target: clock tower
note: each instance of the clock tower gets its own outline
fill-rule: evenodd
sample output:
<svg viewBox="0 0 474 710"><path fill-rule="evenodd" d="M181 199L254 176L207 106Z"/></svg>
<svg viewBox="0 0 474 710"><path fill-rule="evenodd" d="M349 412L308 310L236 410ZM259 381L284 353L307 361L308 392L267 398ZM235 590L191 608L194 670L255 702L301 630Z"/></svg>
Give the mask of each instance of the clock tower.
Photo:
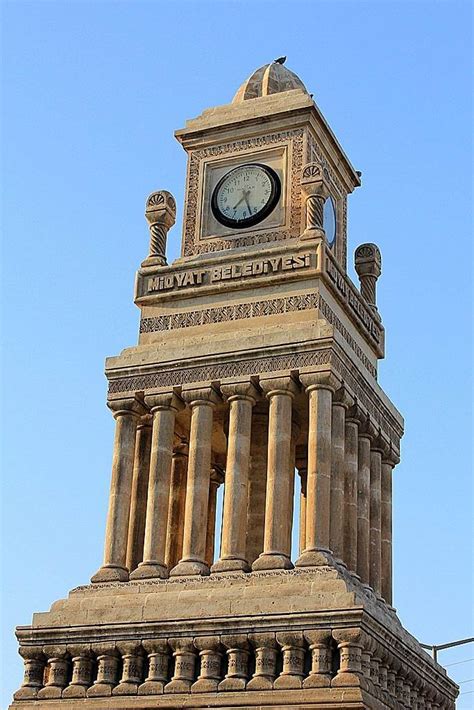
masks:
<svg viewBox="0 0 474 710"><path fill-rule="evenodd" d="M361 181L302 81L280 59L256 70L238 90L231 103L204 111L175 134L188 156L181 257L168 265L166 255L167 234L175 222L176 203L167 190L154 191L146 201L145 215L150 231L149 249L137 272L134 300L141 314L138 344L107 360L108 403L116 422L103 563L90 580L16 630L26 674L11 707L25 710L127 708L370 708L453 709L458 688L402 626L392 605L392 473L398 460L404 420L377 382L377 363L384 355L384 330L375 295L382 260L376 244L361 244L355 254L358 287L347 276L347 197Z"/></svg>

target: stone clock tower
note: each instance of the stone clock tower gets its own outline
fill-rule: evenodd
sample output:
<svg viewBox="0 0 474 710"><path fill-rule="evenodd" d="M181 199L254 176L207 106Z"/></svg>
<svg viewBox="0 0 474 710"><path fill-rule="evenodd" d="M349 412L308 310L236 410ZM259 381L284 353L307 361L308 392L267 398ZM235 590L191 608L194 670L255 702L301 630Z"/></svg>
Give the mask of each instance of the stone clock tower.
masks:
<svg viewBox="0 0 474 710"><path fill-rule="evenodd" d="M181 258L166 264L166 235L175 221L176 203L168 191L153 192L145 203L151 246L137 273L135 302L140 310L140 342L107 360L108 400L116 425L103 564L90 581L17 630L26 675L11 707L27 710L126 708L396 708L452 710L458 688L401 625L392 606L392 471L398 460L404 420L377 383L377 363L384 355L384 331L376 303L376 283L381 271L381 254L374 244L361 245L354 256L359 288L347 276L347 197L361 181L301 80L278 60L253 72L230 104L206 110L175 134L188 155ZM299 552L292 556L291 539L299 535ZM222 531L219 547L215 545L216 524ZM216 505L219 486L223 492L223 506Z"/></svg>

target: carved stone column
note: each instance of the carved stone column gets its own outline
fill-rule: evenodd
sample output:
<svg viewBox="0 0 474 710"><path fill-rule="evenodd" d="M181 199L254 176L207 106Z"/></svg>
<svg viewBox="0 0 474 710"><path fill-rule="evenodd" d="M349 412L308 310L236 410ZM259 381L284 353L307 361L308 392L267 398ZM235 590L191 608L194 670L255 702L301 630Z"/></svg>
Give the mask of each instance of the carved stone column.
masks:
<svg viewBox="0 0 474 710"><path fill-rule="evenodd" d="M275 635L271 633L257 633L249 635L249 640L252 644L255 650L255 671L251 679L247 684L246 689L254 691L265 690L271 690L276 676L276 671L277 647Z"/></svg>
<svg viewBox="0 0 474 710"><path fill-rule="evenodd" d="M165 190L161 190L153 193L147 198L145 216L149 225L150 233L150 246L148 258L142 263L142 266L166 265L166 249L167 233L174 224L176 219L176 204L172 194Z"/></svg>
<svg viewBox="0 0 474 710"><path fill-rule="evenodd" d="M248 498L248 485L252 416L252 409L258 396L258 392L252 382L243 382L221 384L221 392L229 403L229 429L224 494L221 547L220 558L212 568L213 573L237 570L249 571L250 567L246 558L246 518Z"/></svg>
<svg viewBox="0 0 474 710"><path fill-rule="evenodd" d="M205 561L208 507L210 479L213 413L213 407L221 400L213 388L209 387L192 390L183 391L182 397L191 406L191 421L185 518L183 541L183 557L176 567L170 572L171 576L194 575L204 575L209 574L209 568Z"/></svg>
<svg viewBox="0 0 474 710"><path fill-rule="evenodd" d="M306 239L316 238L325 236L323 220L324 204L330 193L324 177L322 166L317 163L311 163L303 166L301 183L306 212L306 227L301 238Z"/></svg>
<svg viewBox="0 0 474 710"><path fill-rule="evenodd" d="M222 648L218 636L209 636L205 637L199 637L195 638L194 643L199 652L200 662L200 673L196 681L191 687L191 693L208 692L216 692L221 678L222 654Z"/></svg>
<svg viewBox="0 0 474 710"><path fill-rule="evenodd" d="M392 476L394 466L399 462L399 458L391 448L382 459L381 476L381 574L382 578L381 593L387 604L392 605Z"/></svg>
<svg viewBox="0 0 474 710"><path fill-rule="evenodd" d="M307 446L298 446L296 452L296 465L300 478L300 509L299 532L299 555L301 555L305 547L306 541L306 506L307 484Z"/></svg>
<svg viewBox="0 0 474 710"><path fill-rule="evenodd" d="M186 493L188 454L187 444L182 443L175 447L172 458L170 491L168 515L168 523L166 539L165 564L169 571L177 564L182 555Z"/></svg>
<svg viewBox="0 0 474 710"><path fill-rule="evenodd" d="M361 665L362 631L358 628L333 629L332 635L338 645L340 656L340 666L336 676L331 680L331 686L338 687L355 686L359 686L361 683L362 670Z"/></svg>
<svg viewBox="0 0 474 710"><path fill-rule="evenodd" d="M108 402L108 406L112 409L116 423L109 504L106 527L104 557L103 565L91 579L92 583L112 581L128 581L129 573L126 564L128 532L135 448L136 428L139 417L145 412L143 406L134 398L117 400Z"/></svg>
<svg viewBox="0 0 474 710"><path fill-rule="evenodd" d="M24 661L24 676L22 686L14 693L14 700L24 700L33 699L37 697L38 692L43 686L44 669L46 663L46 659L43 653L42 647L36 647L20 646L19 653Z"/></svg>
<svg viewBox="0 0 474 710"><path fill-rule="evenodd" d="M130 579L164 578L168 577L168 570L165 564L165 554L171 471L171 464L176 414L184 405L176 394L170 393L148 395L145 399L145 403L150 409L153 420L149 478L143 560L135 571L130 575Z"/></svg>
<svg viewBox="0 0 474 710"><path fill-rule="evenodd" d="M144 659L143 652L140 642L131 641L129 642L121 642L117 643L117 648L122 656L122 676L119 683L112 691L112 695L136 695L139 687L143 680Z"/></svg>
<svg viewBox="0 0 474 710"><path fill-rule="evenodd" d="M207 524L206 545L206 553L205 557L206 563L210 568L214 560L215 542L216 518L217 504L217 494L219 486L224 482L224 474L216 464L211 467L210 479L210 483Z"/></svg>
<svg viewBox="0 0 474 710"><path fill-rule="evenodd" d="M118 683L119 656L114 643L110 644L101 644L93 645L93 649L96 654L97 666L97 677L93 684L87 691L87 697L106 697L112 695L112 690Z"/></svg>
<svg viewBox="0 0 474 710"><path fill-rule="evenodd" d="M167 641L151 639L142 641L142 645L148 656L148 674L144 682L138 687L138 695L158 695L163 693L164 687L168 680L169 658L169 649Z"/></svg>
<svg viewBox="0 0 474 710"><path fill-rule="evenodd" d="M373 311L378 315L376 303L376 283L381 273L381 256L380 251L376 245L371 243L359 245L355 252L355 269L359 277L361 294Z"/></svg>
<svg viewBox="0 0 474 710"><path fill-rule="evenodd" d="M370 484L370 585L377 596L381 596L381 473L383 445L379 435L372 444L371 451Z"/></svg>
<svg viewBox="0 0 474 710"><path fill-rule="evenodd" d="M331 433L332 415L332 394L341 385L332 373L300 373L300 379L304 386L309 397L308 467L306 520L306 543L304 551L297 561L296 566L313 566L329 564L331 554L329 546L330 532L331 459L332 437Z"/></svg>
<svg viewBox="0 0 474 710"><path fill-rule="evenodd" d="M188 693L195 678L196 652L192 638L187 638L170 638L168 642L173 651L173 656L175 659L174 674L171 680L164 688L164 693Z"/></svg>
<svg viewBox="0 0 474 710"><path fill-rule="evenodd" d="M364 585L369 587L370 581L370 461L370 446L375 432L372 425L366 416L362 416L359 422L358 445L357 508L357 573Z"/></svg>
<svg viewBox="0 0 474 710"><path fill-rule="evenodd" d="M137 426L135 453L132 483L131 501L127 548L127 567L130 572L136 569L138 565L143 559L143 547L145 531L147 500L152 432L152 419L151 415L144 415Z"/></svg>
<svg viewBox="0 0 474 710"><path fill-rule="evenodd" d="M304 636L309 646L311 654L311 669L308 676L303 680L303 688L329 687L331 683L331 667L332 655L330 646L331 636L331 629L318 629L304 632Z"/></svg>
<svg viewBox="0 0 474 710"><path fill-rule="evenodd" d="M47 681L42 689L38 691L37 699L50 699L61 698L63 690L68 683L68 678L69 662L66 653L66 646L44 646L43 651L49 660L47 661L49 670Z"/></svg>
<svg viewBox="0 0 474 710"><path fill-rule="evenodd" d="M62 691L62 698L82 698L86 697L87 690L92 683L93 659L90 644L67 645L67 650L72 658L72 676L70 684Z"/></svg>
<svg viewBox="0 0 474 710"><path fill-rule="evenodd" d="M218 691L236 691L245 689L248 677L248 667L250 651L249 650L249 645L246 634L234 634L232 635L225 635L221 637L221 641L225 648L228 660L228 668L224 679L219 684Z"/></svg>
<svg viewBox="0 0 474 710"><path fill-rule="evenodd" d="M288 547L287 521L291 505L291 476L292 472L291 453L292 401L298 389L296 384L289 376L276 379L260 379L260 385L269 401L268 459L264 543L264 551L252 565L252 570L279 569L288 569L293 567L290 558L291 551Z"/></svg>
<svg viewBox="0 0 474 710"><path fill-rule="evenodd" d="M268 443L268 410L265 402L259 402L253 410L250 452L250 463L248 489L246 540L246 553L245 558L251 566L263 551L265 516L267 469Z"/></svg>
<svg viewBox="0 0 474 710"><path fill-rule="evenodd" d="M332 440L331 461L330 519L330 535L329 546L337 560L346 562L344 555L344 536L345 508L344 497L345 475L345 430L346 410L354 403L344 386L334 393L332 404L331 438Z"/></svg>
<svg viewBox="0 0 474 710"><path fill-rule="evenodd" d="M281 632L276 634L276 638L277 642L281 647L283 658L282 670L279 676L274 683L274 689L282 689L301 688L304 675L304 667L305 653L303 632Z"/></svg>
<svg viewBox="0 0 474 710"><path fill-rule="evenodd" d="M356 572L357 568L357 540L358 518L357 500L358 484L358 419L360 415L357 406L353 406L347 413L346 417L345 434L345 472L344 495L344 560L347 566L350 571Z"/></svg>

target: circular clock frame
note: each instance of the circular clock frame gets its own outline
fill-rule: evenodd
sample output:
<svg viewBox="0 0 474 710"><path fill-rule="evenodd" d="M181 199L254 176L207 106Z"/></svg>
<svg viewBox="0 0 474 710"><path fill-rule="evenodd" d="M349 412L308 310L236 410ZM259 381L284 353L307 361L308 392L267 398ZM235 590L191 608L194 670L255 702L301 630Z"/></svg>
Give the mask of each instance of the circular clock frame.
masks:
<svg viewBox="0 0 474 710"><path fill-rule="evenodd" d="M242 229L257 225L269 216L275 208L281 196L281 184L280 179L276 172L269 166L259 163L249 163L237 166L225 173L216 185L213 191L211 199L211 208L213 215L218 222L233 229ZM270 195L265 205L255 214L245 218L239 219L233 219L227 216L219 209L218 202L218 196L221 188L224 184L234 172L242 170L244 168L257 168L265 172L270 180L271 186Z"/></svg>

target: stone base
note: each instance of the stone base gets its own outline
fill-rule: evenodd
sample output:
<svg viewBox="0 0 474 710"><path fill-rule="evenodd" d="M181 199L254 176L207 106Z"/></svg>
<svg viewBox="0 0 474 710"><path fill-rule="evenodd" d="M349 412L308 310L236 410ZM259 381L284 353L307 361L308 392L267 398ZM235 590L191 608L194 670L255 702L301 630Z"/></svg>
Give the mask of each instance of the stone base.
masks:
<svg viewBox="0 0 474 710"><path fill-rule="evenodd" d="M308 567L331 566L335 566L335 561L329 550L321 549L317 550L304 550L294 565L297 567Z"/></svg>
<svg viewBox="0 0 474 710"><path fill-rule="evenodd" d="M252 566L252 571L274 570L281 569L285 570L293 568L293 564L287 555L277 554L261 554L254 562Z"/></svg>
<svg viewBox="0 0 474 710"><path fill-rule="evenodd" d="M114 687L112 693L114 695L137 695L138 691L138 683L132 683L124 682Z"/></svg>
<svg viewBox="0 0 474 710"><path fill-rule="evenodd" d="M140 685L138 689L138 695L159 695L163 694L164 690L164 683L157 681L146 681Z"/></svg>
<svg viewBox="0 0 474 710"><path fill-rule="evenodd" d="M130 580L147 579L159 578L160 579L167 579L169 575L167 567L158 563L153 563L141 563L130 575Z"/></svg>
<svg viewBox="0 0 474 710"><path fill-rule="evenodd" d="M92 584L98 583L111 582L124 582L129 580L129 571L125 568L114 566L103 566L92 576L91 581Z"/></svg>
<svg viewBox="0 0 474 710"><path fill-rule="evenodd" d="M85 698L87 694L87 688L81 685L71 685L64 689L62 694L62 698Z"/></svg>
<svg viewBox="0 0 474 710"><path fill-rule="evenodd" d="M250 572L251 568L247 561L242 559L219 559L216 563L212 565L211 570L212 573L217 573L236 572L234 571L243 572Z"/></svg>
<svg viewBox="0 0 474 710"><path fill-rule="evenodd" d="M247 682L247 680L243 678L226 678L218 685L218 691L228 692L235 691L241 691L245 689Z"/></svg>
<svg viewBox="0 0 474 710"><path fill-rule="evenodd" d="M170 572L170 577L200 576L208 576L210 572L209 566L203 562L187 560L178 563Z"/></svg>

